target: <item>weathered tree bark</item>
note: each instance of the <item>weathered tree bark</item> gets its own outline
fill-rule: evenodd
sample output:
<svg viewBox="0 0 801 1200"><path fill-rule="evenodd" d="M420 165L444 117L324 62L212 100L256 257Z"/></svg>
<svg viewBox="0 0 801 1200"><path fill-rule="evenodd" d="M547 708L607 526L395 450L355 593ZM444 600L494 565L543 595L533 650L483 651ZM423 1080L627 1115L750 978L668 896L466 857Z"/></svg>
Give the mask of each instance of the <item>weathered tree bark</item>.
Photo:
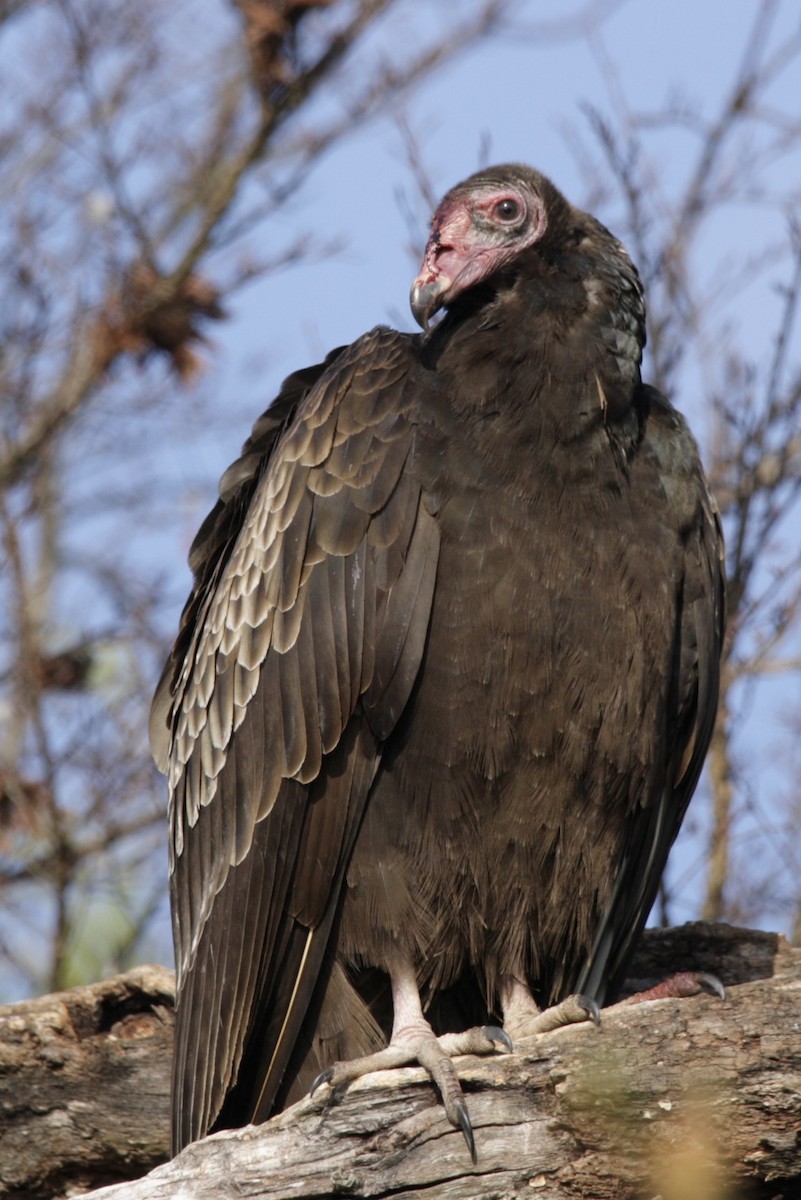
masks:
<svg viewBox="0 0 801 1200"><path fill-rule="evenodd" d="M450 1127L423 1071L412 1069L370 1075L334 1100L323 1090L260 1128L222 1133L197 1144L137 1182L119 1184L94 1194L107 1200L250 1196L302 1200L327 1196L452 1198L534 1196L549 1200L660 1197L665 1200L801 1197L801 954L776 935L698 924L646 934L634 974L648 981L682 967L714 970L730 988L725 1004L709 996L606 1009L600 1029L578 1025L517 1046L514 1055L461 1059L458 1064L476 1133L478 1164L473 1167L460 1133ZM0 1010L0 1196L31 1199L76 1194L81 1188L141 1175L167 1154L171 974L159 968L144 968L108 982Z"/></svg>
<svg viewBox="0 0 801 1200"><path fill-rule="evenodd" d="M121 1179L135 1179L168 1156L169 1067L172 1049L173 972L161 967L142 967L112 980L0 1008L0 1197L18 1200L60 1196Z"/></svg>

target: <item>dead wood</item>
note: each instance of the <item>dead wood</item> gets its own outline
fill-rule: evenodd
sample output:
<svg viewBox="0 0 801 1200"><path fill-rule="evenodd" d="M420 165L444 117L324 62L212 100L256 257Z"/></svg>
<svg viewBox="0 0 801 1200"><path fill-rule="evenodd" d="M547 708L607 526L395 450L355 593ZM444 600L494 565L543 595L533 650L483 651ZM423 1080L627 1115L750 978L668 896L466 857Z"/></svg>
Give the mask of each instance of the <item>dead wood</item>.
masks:
<svg viewBox="0 0 801 1200"><path fill-rule="evenodd" d="M334 1099L323 1090L260 1128L222 1133L197 1144L136 1182L121 1183L93 1194L108 1200L164 1200L168 1197L260 1197L284 1200L327 1196L451 1198L533 1196L548 1200L660 1197L671 1200L801 1196L801 954L777 935L698 923L646 934L633 974L644 982L684 967L714 970L730 989L726 1003L708 996L607 1009L600 1030L578 1025L517 1046L514 1055L461 1059L458 1064L476 1133L479 1163L473 1167L460 1133L450 1129L425 1074L417 1068L371 1075ZM0 1196L39 1200L141 1175L167 1154L171 973L159 968L143 968L111 981L0 1009Z"/></svg>

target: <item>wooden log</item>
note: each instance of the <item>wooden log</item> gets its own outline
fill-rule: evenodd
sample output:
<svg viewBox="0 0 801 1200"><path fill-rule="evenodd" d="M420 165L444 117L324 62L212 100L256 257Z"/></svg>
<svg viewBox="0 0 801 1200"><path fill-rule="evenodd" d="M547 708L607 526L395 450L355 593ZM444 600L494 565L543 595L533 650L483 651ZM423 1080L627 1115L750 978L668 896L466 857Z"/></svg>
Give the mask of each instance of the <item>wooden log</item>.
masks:
<svg viewBox="0 0 801 1200"><path fill-rule="evenodd" d="M24 1200L72 1194L110 1181L135 1178L166 1158L168 1149L169 1067L172 1051L174 976L167 968L146 966L104 982L0 1008L0 1197Z"/></svg>
<svg viewBox="0 0 801 1200"><path fill-rule="evenodd" d="M606 1009L601 1027L575 1026L515 1046L515 1054L457 1060L476 1135L479 1162L473 1167L460 1133L450 1128L425 1073L417 1069L375 1073L334 1098L324 1089L261 1127L216 1134L140 1179L91 1193L99 1200L164 1200L168 1197L260 1197L283 1200L329 1196L455 1199L528 1196L551 1200L643 1200L723 1200L801 1196L801 953L773 934L698 924L647 933L633 974L647 981L679 968L714 970L730 989L726 1002L707 996ZM9 1072L0 1058L0 1171L10 1196L33 1200L140 1173L166 1154L169 972L147 968L101 985L0 1010L0 1051L17 1046L16 1066Z"/></svg>

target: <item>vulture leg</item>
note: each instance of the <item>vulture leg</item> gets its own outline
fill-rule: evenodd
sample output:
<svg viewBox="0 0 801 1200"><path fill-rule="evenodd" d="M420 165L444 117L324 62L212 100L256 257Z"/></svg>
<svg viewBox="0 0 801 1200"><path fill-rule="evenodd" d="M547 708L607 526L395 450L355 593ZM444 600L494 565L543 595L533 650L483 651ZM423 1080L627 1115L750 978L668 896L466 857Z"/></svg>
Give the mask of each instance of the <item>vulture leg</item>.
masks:
<svg viewBox="0 0 801 1200"><path fill-rule="evenodd" d="M630 1005L658 999L691 997L703 993L717 996L722 1000L726 1000L726 992L724 986L716 975L704 972L689 971L673 974L653 987L636 992L619 1003Z"/></svg>
<svg viewBox="0 0 801 1200"><path fill-rule="evenodd" d="M513 1044L504 1030L494 1026L475 1027L459 1033L450 1033L437 1037L423 1013L415 972L409 960L399 954L389 969L393 1006L393 1027L389 1044L383 1049L372 1054L346 1062L335 1063L317 1076L311 1087L311 1095L324 1082L334 1089L372 1072L416 1064L426 1069L440 1093L449 1120L457 1128L461 1128L474 1163L476 1156L473 1133L464 1097L451 1058L461 1054L485 1054L494 1050L496 1042L511 1052Z"/></svg>
<svg viewBox="0 0 801 1200"><path fill-rule="evenodd" d="M500 990L505 1029L515 1040L554 1030L570 1024L591 1020L596 1025L600 1024L600 1013L597 1003L589 996L578 994L571 995L559 1003L544 1010L539 1009L526 983L508 976L503 982Z"/></svg>

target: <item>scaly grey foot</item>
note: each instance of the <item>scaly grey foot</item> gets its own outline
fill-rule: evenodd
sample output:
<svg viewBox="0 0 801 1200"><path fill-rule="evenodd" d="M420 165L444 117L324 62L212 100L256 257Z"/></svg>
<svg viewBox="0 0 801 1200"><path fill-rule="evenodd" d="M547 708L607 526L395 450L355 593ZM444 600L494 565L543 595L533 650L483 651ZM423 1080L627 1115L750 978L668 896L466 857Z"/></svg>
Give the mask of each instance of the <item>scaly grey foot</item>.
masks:
<svg viewBox="0 0 801 1200"><path fill-rule="evenodd" d="M504 1027L514 1040L549 1032L567 1025L589 1021L596 1025L600 1025L600 1010L594 999L583 994L575 994L544 1010L537 1005L527 985L520 980L511 978L504 981L500 990L504 1017Z"/></svg>
<svg viewBox="0 0 801 1200"><path fill-rule="evenodd" d="M491 1053L498 1045L512 1052L512 1043L507 1033L499 1027L487 1025L437 1037L423 1014L414 973L408 964L399 959L390 975L392 985L394 1016L391 1040L384 1049L354 1060L334 1063L317 1075L309 1091L312 1095L324 1083L335 1089L372 1072L416 1064L427 1070L441 1097L448 1118L454 1127L461 1129L473 1162L477 1160L474 1136L465 1099L451 1059L458 1055Z"/></svg>

